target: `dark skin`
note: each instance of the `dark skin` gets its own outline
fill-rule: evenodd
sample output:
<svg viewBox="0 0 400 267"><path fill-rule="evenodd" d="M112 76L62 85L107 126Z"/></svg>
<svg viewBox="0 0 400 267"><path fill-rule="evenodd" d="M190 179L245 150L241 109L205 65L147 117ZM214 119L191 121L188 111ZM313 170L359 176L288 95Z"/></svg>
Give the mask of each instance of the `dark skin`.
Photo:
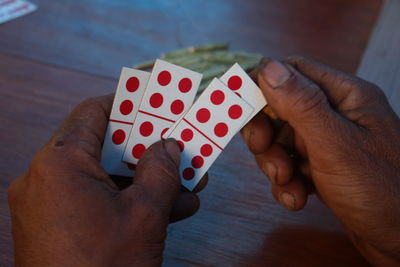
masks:
<svg viewBox="0 0 400 267"><path fill-rule="evenodd" d="M280 63L263 60L262 65L253 75L274 111L281 121L274 121L261 112L243 131L244 139L253 153L259 166L272 182L272 193L278 202L291 210L300 210L305 206L308 194L315 192L324 203L333 210L347 231L351 240L360 251L372 264L388 266L399 265L400 259L400 121L389 105L382 91L374 85L358 78L304 58L296 57L287 59Z"/></svg>
<svg viewBox="0 0 400 267"><path fill-rule="evenodd" d="M316 193L341 221L353 243L372 264L382 266L396 266L400 261L400 121L391 108L381 90L373 84L307 59L297 58L287 59L281 62L264 60L258 69L252 73L278 119L272 119L261 111L242 131L245 140L260 167L271 181L273 194L279 203L291 210L300 210L306 203L308 194ZM133 184L121 191L115 185L99 164L100 154L112 98L108 96L87 101L77 107L69 118L50 141L35 157L28 172L13 182L9 190L9 198L12 220L16 262L18 266L71 266L157 266L161 265L167 226L169 222L185 218L195 213L199 206L199 201L195 193L182 192L178 177L179 149L174 140L166 140L155 144L144 154L137 167Z"/></svg>
<svg viewBox="0 0 400 267"><path fill-rule="evenodd" d="M161 265L167 224L185 218L195 213L199 206L199 200L195 193L182 191L178 175L178 171L180 151L175 140L167 140L154 144L143 156L137 167L133 184L120 191L100 165L101 148L112 104L113 95L86 100L76 107L70 116L57 131L50 141L35 156L27 173L13 182L9 189L9 200L13 224L13 235L15 243L15 262L17 266L61 266L92 266L152 266ZM207 184L206 176L194 191L199 191Z"/></svg>

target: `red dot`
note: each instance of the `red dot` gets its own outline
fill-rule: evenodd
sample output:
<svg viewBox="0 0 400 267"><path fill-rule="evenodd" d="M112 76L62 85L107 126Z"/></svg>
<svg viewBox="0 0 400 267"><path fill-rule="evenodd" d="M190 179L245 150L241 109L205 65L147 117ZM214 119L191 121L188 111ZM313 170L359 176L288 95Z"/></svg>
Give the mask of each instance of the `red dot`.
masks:
<svg viewBox="0 0 400 267"><path fill-rule="evenodd" d="M190 180L194 178L195 172L193 168L187 168L183 171L182 175L183 173L183 178L186 180Z"/></svg>
<svg viewBox="0 0 400 267"><path fill-rule="evenodd" d="M212 93L210 99L211 97L211 102L216 105L217 105L221 104L224 100L225 96L224 94L221 90L217 90Z"/></svg>
<svg viewBox="0 0 400 267"><path fill-rule="evenodd" d="M200 151L201 155L205 157L207 157L211 155L213 151L213 150L212 146L208 144L204 144L201 148Z"/></svg>
<svg viewBox="0 0 400 267"><path fill-rule="evenodd" d="M134 92L139 88L140 82L138 78L136 77L132 77L128 79L126 83L126 89L130 92Z"/></svg>
<svg viewBox="0 0 400 267"><path fill-rule="evenodd" d="M186 129L182 131L181 135L181 139L186 142L190 141L191 139L192 141L193 135L193 131L190 129L186 128Z"/></svg>
<svg viewBox="0 0 400 267"><path fill-rule="evenodd" d="M146 148L143 144L138 144L133 147L132 152L133 157L137 158L138 160L141 157L144 152L145 152Z"/></svg>
<svg viewBox="0 0 400 267"><path fill-rule="evenodd" d="M176 100L171 103L171 107L170 108L172 113L176 115L181 114L183 112L184 108L184 103L180 100Z"/></svg>
<svg viewBox="0 0 400 267"><path fill-rule="evenodd" d="M168 130L170 128L166 128L164 129L163 129L160 135L160 138L163 139L164 139L163 136Z"/></svg>
<svg viewBox="0 0 400 267"><path fill-rule="evenodd" d="M126 136L124 131L120 129L116 130L112 135L112 140L114 144L119 145L123 143L125 139Z"/></svg>
<svg viewBox="0 0 400 267"><path fill-rule="evenodd" d="M197 120L201 123L203 123L207 122L210 118L211 115L209 110L206 108L202 108L197 111L196 116Z"/></svg>
<svg viewBox="0 0 400 267"><path fill-rule="evenodd" d="M183 142L179 140L180 141L177 141L181 152L183 152L184 148L184 143Z"/></svg>
<svg viewBox="0 0 400 267"><path fill-rule="evenodd" d="M204 163L204 159L200 156L195 156L194 158L193 156L191 163L194 168L200 168L202 167Z"/></svg>
<svg viewBox="0 0 400 267"><path fill-rule="evenodd" d="M230 77L228 81L228 87L232 90L237 90L241 88L242 84L242 79L238 76L235 75L235 76Z"/></svg>
<svg viewBox="0 0 400 267"><path fill-rule="evenodd" d="M133 103L129 100L125 100L121 103L120 108L120 110L121 114L126 115L130 114L132 112L133 108Z"/></svg>
<svg viewBox="0 0 400 267"><path fill-rule="evenodd" d="M161 86L165 86L169 84L171 80L171 76L170 72L166 71L163 71L158 74L158 79L157 77L158 82Z"/></svg>
<svg viewBox="0 0 400 267"><path fill-rule="evenodd" d="M150 104L153 108L157 108L161 106L163 102L163 96L159 93L154 93L150 98Z"/></svg>
<svg viewBox="0 0 400 267"><path fill-rule="evenodd" d="M222 123L218 123L214 128L214 132L216 136L220 137L224 137L228 132L228 126L224 123L220 122Z"/></svg>
<svg viewBox="0 0 400 267"><path fill-rule="evenodd" d="M128 163L127 165L130 170L135 170L137 165L135 164Z"/></svg>
<svg viewBox="0 0 400 267"><path fill-rule="evenodd" d="M182 79L181 79L178 85L179 90L183 93L189 92L192 87L192 81L188 78L184 78Z"/></svg>
<svg viewBox="0 0 400 267"><path fill-rule="evenodd" d="M146 137L151 135L153 132L153 130L154 128L152 123L148 121L144 122L140 125L139 130L141 135Z"/></svg>
<svg viewBox="0 0 400 267"><path fill-rule="evenodd" d="M241 117L242 113L242 108L238 105L233 105L229 108L228 113L230 118L233 119L237 119Z"/></svg>

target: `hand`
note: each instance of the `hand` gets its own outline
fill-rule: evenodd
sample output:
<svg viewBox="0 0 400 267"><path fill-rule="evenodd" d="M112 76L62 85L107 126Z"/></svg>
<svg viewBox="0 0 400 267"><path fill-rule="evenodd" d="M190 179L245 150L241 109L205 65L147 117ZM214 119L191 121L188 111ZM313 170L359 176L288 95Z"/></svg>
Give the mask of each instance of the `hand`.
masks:
<svg viewBox="0 0 400 267"><path fill-rule="evenodd" d="M291 58L281 62L264 60L259 69L253 73L270 106L280 119L272 120L264 113L259 113L243 130L244 139L253 153L259 166L272 182L272 193L277 200L290 210L300 210L306 203L307 195L315 191L320 198L340 219L354 244L371 263L382 266L391 266L400 263L400 121L389 105L382 91L374 85L358 78L338 71L313 61L301 58Z"/></svg>
<svg viewBox="0 0 400 267"><path fill-rule="evenodd" d="M183 219L195 213L199 206L199 199L194 193L180 192L181 187L178 172L180 152L177 143L173 140L167 140L154 144L143 155L137 166L133 184L120 191L100 165L101 148L112 103L112 95L88 100L77 106L71 115L59 129L55 135L34 158L28 172L13 182L9 189L9 202L12 220L12 228L15 247L16 266L152 266L161 264L167 225L171 221ZM206 178L197 190L204 186Z"/></svg>

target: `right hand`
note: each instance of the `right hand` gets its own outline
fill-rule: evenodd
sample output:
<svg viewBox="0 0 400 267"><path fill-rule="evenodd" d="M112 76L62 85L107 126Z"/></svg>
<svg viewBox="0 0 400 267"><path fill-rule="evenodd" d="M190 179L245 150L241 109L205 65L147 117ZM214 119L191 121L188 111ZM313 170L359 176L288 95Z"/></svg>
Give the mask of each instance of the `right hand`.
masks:
<svg viewBox="0 0 400 267"><path fill-rule="evenodd" d="M272 109L283 123L285 131L290 130L291 142L287 143L288 137L282 138L276 123L263 112L259 113L243 130L244 139L253 153L259 166L272 182L273 196L289 210L299 210L305 206L308 194L314 191L326 205L330 207L343 224L354 244L372 264L383 266L392 266L400 263L400 121L390 106L384 94L377 86L351 75L346 74L310 60L296 57L281 62L264 60L256 73L256 80Z"/></svg>
<svg viewBox="0 0 400 267"><path fill-rule="evenodd" d="M133 183L123 190L118 189L100 164L101 151L113 99L112 95L87 100L77 106L51 139L34 157L28 171L9 186L9 202L11 214L16 266L159 266L162 262L168 223L184 219L194 214L199 207L199 199L193 192L180 192L181 186L179 176L180 152L179 147L175 140L169 139L155 143L143 154L137 166ZM195 187L195 191L200 191L207 181L207 176Z"/></svg>

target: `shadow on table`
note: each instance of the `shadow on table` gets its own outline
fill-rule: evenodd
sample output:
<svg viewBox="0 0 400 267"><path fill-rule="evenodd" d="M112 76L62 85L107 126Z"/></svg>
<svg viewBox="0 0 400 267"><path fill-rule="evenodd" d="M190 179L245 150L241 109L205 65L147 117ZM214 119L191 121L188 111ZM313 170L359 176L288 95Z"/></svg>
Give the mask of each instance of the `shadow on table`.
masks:
<svg viewBox="0 0 400 267"><path fill-rule="evenodd" d="M344 232L332 232L306 227L297 228L285 227L281 227L268 234L260 251L255 255L246 260L245 266L277 266L277 262L281 266L353 266L370 266L352 244Z"/></svg>

